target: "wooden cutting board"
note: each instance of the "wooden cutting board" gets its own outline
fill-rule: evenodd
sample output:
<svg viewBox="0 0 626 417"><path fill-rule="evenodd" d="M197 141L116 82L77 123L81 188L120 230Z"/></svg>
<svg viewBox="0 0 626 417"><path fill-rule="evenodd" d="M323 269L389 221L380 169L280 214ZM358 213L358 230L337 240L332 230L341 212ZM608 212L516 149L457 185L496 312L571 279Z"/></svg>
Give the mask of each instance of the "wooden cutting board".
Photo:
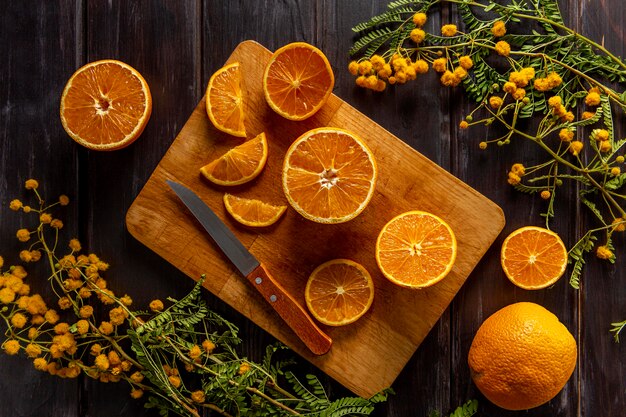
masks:
<svg viewBox="0 0 626 417"><path fill-rule="evenodd" d="M216 130L206 115L204 99L200 102L127 213L127 227L132 235L194 280L206 273L204 287L358 395L366 397L390 386L449 304L472 270L503 228L505 220L501 209L491 201L423 156L333 94L325 106L314 116L302 122L288 121L274 113L265 102L262 90L262 75L271 53L254 41L245 41L236 48L227 62L239 62L245 79L247 130L249 137L265 131L269 144L268 162L262 174L249 184L228 189L212 185L200 177L199 168L243 141ZM288 205L281 186L281 169L285 151L298 136L310 129L323 126L335 126L353 131L365 140L375 155L379 169L376 191L368 207L353 221L336 225L321 225L306 220L290 208L279 222L266 231L251 230L237 224L225 211L222 200L225 191L245 197L258 198L270 203ZM226 223L257 258L262 261L289 292L304 305L304 288L309 275L318 264L336 258L350 258L364 265L371 274L375 284L375 299L370 311L354 324L337 328L321 326L333 339L333 346L327 355L313 356L257 292L240 276L166 184L166 178L178 181L195 191ZM375 262L375 244L378 233L387 221L400 213L416 209L435 213L449 223L458 240L458 256L451 273L441 282L425 290L411 290L393 285L382 276Z"/></svg>

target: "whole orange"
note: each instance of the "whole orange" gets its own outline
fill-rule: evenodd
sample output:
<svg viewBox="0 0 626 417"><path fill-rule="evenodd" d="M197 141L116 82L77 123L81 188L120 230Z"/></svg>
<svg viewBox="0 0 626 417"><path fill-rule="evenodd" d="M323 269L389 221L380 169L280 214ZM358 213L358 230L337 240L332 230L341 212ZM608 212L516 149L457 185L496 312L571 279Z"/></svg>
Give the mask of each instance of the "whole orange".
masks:
<svg viewBox="0 0 626 417"><path fill-rule="evenodd" d="M510 410L522 410L536 407L549 401L559 393L573 372L576 364L577 354L576 341L566 327L560 322L556 316L542 306L528 302L521 302L504 307L486 319L477 332L470 348L468 359L473 381L484 396L499 407Z"/></svg>

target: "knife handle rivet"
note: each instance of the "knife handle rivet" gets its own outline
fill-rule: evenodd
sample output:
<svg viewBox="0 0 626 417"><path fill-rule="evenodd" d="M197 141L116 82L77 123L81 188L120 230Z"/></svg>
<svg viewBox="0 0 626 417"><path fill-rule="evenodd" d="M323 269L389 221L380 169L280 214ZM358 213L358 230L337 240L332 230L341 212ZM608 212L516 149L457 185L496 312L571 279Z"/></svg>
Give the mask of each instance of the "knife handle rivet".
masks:
<svg viewBox="0 0 626 417"><path fill-rule="evenodd" d="M276 302L277 300L277 296L275 295L271 295L269 299L271 303L272 302Z"/></svg>
<svg viewBox="0 0 626 417"><path fill-rule="evenodd" d="M255 280L255 282L257 285L262 283L262 281L263 281L261 277L256 277Z"/></svg>

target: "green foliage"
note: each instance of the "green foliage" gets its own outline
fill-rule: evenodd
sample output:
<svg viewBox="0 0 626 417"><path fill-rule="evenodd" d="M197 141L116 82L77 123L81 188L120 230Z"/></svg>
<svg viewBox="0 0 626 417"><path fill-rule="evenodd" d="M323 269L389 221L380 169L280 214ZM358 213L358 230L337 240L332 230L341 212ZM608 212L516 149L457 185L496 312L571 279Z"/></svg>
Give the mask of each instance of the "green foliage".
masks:
<svg viewBox="0 0 626 417"><path fill-rule="evenodd" d="M456 408L448 417L470 417L476 414L478 410L478 400L470 400L462 405ZM438 411L434 411L429 414L429 417L439 417L442 415Z"/></svg>
<svg viewBox="0 0 626 417"><path fill-rule="evenodd" d="M597 238L594 234L594 231L589 231L568 251L568 263L574 264L569 281L571 286L576 289L580 289L580 278L584 264L585 264L584 255L589 252L594 248Z"/></svg>
<svg viewBox="0 0 626 417"><path fill-rule="evenodd" d="M611 323L612 329L610 330L613 334L614 332L614 337L615 341L619 343L619 335L622 330L626 327L626 320L623 320L625 321Z"/></svg>

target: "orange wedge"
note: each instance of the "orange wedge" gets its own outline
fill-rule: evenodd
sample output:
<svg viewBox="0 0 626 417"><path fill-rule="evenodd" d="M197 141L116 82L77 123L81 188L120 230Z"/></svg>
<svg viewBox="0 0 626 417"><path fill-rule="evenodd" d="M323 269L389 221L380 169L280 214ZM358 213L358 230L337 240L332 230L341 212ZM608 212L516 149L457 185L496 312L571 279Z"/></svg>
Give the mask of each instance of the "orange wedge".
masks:
<svg viewBox="0 0 626 417"><path fill-rule="evenodd" d="M136 140L143 131L150 117L152 108L152 100L148 84L138 71L127 64L116 60L102 60L87 64L76 71L68 81L61 96L60 111L61 122L67 134L78 143L90 149L107 151L124 148Z"/></svg>
<svg viewBox="0 0 626 417"><path fill-rule="evenodd" d="M424 288L432 285L443 279L450 271L456 259L457 245L455 236L451 228L440 218L430 213L422 211L409 211L395 217L384 226L379 235L376 244L376 259L380 269L384 276L397 285L413 288Z"/></svg>
<svg viewBox="0 0 626 417"><path fill-rule="evenodd" d="M561 239L555 232L540 227L528 226L512 232L503 243L501 251L501 264L506 276L518 287L530 290L546 288L554 284L565 272L568 257L567 250Z"/></svg>
<svg viewBox="0 0 626 417"><path fill-rule="evenodd" d="M369 273L362 265L347 259L336 259L327 262L317 267L310 276L305 289L305 298L307 306L313 316L322 323L331 326L339 326L352 323L364 315L372 304L374 296L374 285Z"/></svg>
<svg viewBox="0 0 626 417"><path fill-rule="evenodd" d="M305 218L320 223L339 223L349 221L363 211L373 196L377 175L377 168L373 153L357 135L342 129L327 127L314 129L303 134L291 145L286 154L283 167L283 187L286 197L293 208Z"/></svg>
<svg viewBox="0 0 626 417"><path fill-rule="evenodd" d="M276 223L286 210L287 206L276 206L254 199L248 199L239 197L226 193L223 198L224 203L227 211L236 221L244 225L254 227L266 227Z"/></svg>
<svg viewBox="0 0 626 417"><path fill-rule="evenodd" d="M266 100L271 108L280 115L291 120L303 120L315 114L325 103L333 90L334 82L334 75L328 59L318 48L303 42L295 42L282 47L273 54L265 70L263 81L263 88Z"/></svg>
<svg viewBox="0 0 626 417"><path fill-rule="evenodd" d="M214 160L200 169L201 174L210 181L218 185L231 186L243 184L250 181L258 176L263 169L267 160L268 152L268 147L266 138L264 132L254 138L230 150L220 157Z"/></svg>
<svg viewBox="0 0 626 417"><path fill-rule="evenodd" d="M243 92L241 87L242 79L239 63L235 63L227 65L220 69L211 76L207 88L205 98L208 117L216 128L231 135L239 137L246 137L246 133L244 122Z"/></svg>

